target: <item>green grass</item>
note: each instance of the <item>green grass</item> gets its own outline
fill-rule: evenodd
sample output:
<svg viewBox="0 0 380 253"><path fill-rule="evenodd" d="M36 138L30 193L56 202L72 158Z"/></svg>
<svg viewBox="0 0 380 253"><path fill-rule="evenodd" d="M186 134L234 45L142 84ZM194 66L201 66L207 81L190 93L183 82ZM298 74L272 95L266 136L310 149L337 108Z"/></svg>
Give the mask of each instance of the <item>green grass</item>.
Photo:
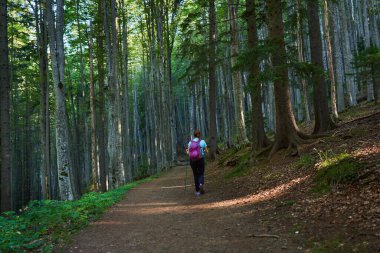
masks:
<svg viewBox="0 0 380 253"><path fill-rule="evenodd" d="M54 200L32 201L19 216L13 212L5 212L0 218L0 252L38 252L36 251L49 252L52 250L54 244L64 242L69 238L69 236L98 218L111 206L121 200L126 192L141 183L149 181L156 177L152 177L139 181L133 182L105 193L101 193L93 192L83 195L80 200L72 201L58 201Z"/></svg>
<svg viewBox="0 0 380 253"><path fill-rule="evenodd" d="M350 183L356 179L362 166L360 163L351 158L349 154L345 153L341 153L325 159L322 161L320 167L314 180L315 186L313 187L313 191L319 193L325 193L331 191L333 185Z"/></svg>
<svg viewBox="0 0 380 253"><path fill-rule="evenodd" d="M298 170L300 168L313 166L315 163L315 159L312 155L308 154L302 156L295 162L295 166Z"/></svg>
<svg viewBox="0 0 380 253"><path fill-rule="evenodd" d="M244 149L241 153L237 154L233 154L238 156L238 161L237 163L232 170L225 175L225 179L233 179L233 178L245 175L248 173L251 167L250 165L251 151L250 149Z"/></svg>

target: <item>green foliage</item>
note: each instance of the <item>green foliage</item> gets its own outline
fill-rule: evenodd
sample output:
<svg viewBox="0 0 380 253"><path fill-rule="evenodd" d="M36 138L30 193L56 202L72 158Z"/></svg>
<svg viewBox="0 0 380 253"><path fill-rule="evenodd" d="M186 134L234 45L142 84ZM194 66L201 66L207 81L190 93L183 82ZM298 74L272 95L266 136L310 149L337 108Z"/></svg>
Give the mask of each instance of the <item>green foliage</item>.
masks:
<svg viewBox="0 0 380 253"><path fill-rule="evenodd" d="M225 179L233 179L233 178L245 175L249 170L251 168L250 163L251 153L251 149L247 148L243 149L239 152L240 153L234 154L238 156L237 163L234 167L232 171L231 171L225 175Z"/></svg>
<svg viewBox="0 0 380 253"><path fill-rule="evenodd" d="M352 159L350 155L346 153L342 153L328 158L328 153L323 153L319 155L322 159L320 167L314 180L315 185L312 191L319 193L324 193L329 192L334 185L348 183L354 181L357 177L362 164Z"/></svg>
<svg viewBox="0 0 380 253"><path fill-rule="evenodd" d="M309 167L315 164L315 159L312 155L308 154L301 156L295 163L296 168Z"/></svg>
<svg viewBox="0 0 380 253"><path fill-rule="evenodd" d="M80 200L74 201L59 201L53 200L33 201L29 203L20 216L13 212L7 212L0 216L0 252L22 252L29 251L38 252L36 251L50 252L54 244L66 239L76 231L82 228L92 221L97 219L111 206L122 199L125 193L132 188L143 182L149 181L150 178L144 180L131 183L111 191L103 193L92 192L84 195Z"/></svg>
<svg viewBox="0 0 380 253"><path fill-rule="evenodd" d="M147 156L143 156L142 161L139 165L137 169L134 174L134 179L137 180L149 177L149 167L148 158Z"/></svg>
<svg viewBox="0 0 380 253"><path fill-rule="evenodd" d="M366 80L371 79L378 78L380 74L380 49L376 47L369 47L359 52L359 54L355 57L354 61L354 65L358 70L358 75L359 79L366 81Z"/></svg>

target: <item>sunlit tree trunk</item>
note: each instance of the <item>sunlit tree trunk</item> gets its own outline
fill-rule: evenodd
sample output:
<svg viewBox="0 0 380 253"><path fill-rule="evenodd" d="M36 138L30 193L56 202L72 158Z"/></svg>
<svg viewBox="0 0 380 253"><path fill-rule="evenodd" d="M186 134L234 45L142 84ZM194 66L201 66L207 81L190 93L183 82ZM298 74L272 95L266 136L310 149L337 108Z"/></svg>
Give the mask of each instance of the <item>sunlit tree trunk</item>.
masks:
<svg viewBox="0 0 380 253"><path fill-rule="evenodd" d="M60 194L61 200L71 200L74 198L71 179L72 167L69 150L67 117L65 105L64 82L64 68L65 61L63 37L64 25L64 0L57 0L56 13L56 19L54 19L52 1L50 0L46 0L47 8L47 17L49 40L53 74L56 110L56 138L57 154L58 176Z"/></svg>

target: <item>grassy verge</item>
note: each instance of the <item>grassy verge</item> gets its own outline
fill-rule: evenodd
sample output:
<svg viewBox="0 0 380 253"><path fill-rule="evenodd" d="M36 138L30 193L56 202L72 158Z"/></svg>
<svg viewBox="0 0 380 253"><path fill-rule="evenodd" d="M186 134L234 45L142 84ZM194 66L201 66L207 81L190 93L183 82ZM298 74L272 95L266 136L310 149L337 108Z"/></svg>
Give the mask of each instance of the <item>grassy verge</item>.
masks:
<svg viewBox="0 0 380 253"><path fill-rule="evenodd" d="M111 206L121 200L126 192L141 183L150 181L156 177L151 177L139 181L133 182L105 193L101 193L93 192L83 195L80 200L72 201L58 201L52 200L34 201L30 202L20 216L13 212L7 212L0 216L0 252L50 252L55 244L66 241L70 235L89 224L89 222L96 220Z"/></svg>
<svg viewBox="0 0 380 253"><path fill-rule="evenodd" d="M359 174L360 169L362 168L362 164L352 158L350 154L345 153L341 153L333 156L322 161L320 165L316 176L314 179L315 187L314 185L313 191L319 193L324 193L329 192L334 185L343 184L349 183L355 180Z"/></svg>

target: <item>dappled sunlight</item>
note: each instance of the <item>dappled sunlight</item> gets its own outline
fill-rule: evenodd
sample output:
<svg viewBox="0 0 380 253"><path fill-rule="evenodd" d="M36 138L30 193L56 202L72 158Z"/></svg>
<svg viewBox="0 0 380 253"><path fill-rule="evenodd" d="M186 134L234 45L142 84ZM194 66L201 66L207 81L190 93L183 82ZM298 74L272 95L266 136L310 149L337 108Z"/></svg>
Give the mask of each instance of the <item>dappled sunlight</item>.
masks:
<svg viewBox="0 0 380 253"><path fill-rule="evenodd" d="M293 187L307 180L310 176L306 176L304 177L295 179L287 183L278 186L274 188L262 191L256 194L246 196L234 199L217 202L212 203L205 205L201 207L205 209L229 207L237 205L241 206L242 205L247 205L256 203L272 199L277 198L284 194L288 190Z"/></svg>
<svg viewBox="0 0 380 253"><path fill-rule="evenodd" d="M141 204L141 208L137 208L134 210L129 210L136 215L148 215L168 213L179 213L200 212L205 210L214 209L233 207L239 207L253 204L280 197L284 194L290 189L306 181L310 176L300 177L289 182L270 189L264 190L255 194L233 199L215 202L210 202L198 204L178 204L173 202L147 203ZM137 207L140 205L132 205Z"/></svg>

